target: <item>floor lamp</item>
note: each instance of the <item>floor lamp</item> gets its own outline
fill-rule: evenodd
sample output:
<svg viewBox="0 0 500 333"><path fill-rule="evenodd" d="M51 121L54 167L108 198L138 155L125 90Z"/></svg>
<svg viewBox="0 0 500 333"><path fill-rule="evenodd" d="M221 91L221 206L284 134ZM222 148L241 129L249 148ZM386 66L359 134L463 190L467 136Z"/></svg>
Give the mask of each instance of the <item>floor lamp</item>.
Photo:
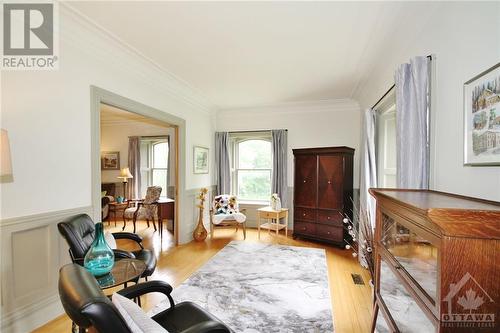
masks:
<svg viewBox="0 0 500 333"><path fill-rule="evenodd" d="M125 202L126 198L127 188L128 179L134 178L130 171L128 167L125 168L122 168L120 171L120 175L116 178L122 179L123 184L124 200Z"/></svg>

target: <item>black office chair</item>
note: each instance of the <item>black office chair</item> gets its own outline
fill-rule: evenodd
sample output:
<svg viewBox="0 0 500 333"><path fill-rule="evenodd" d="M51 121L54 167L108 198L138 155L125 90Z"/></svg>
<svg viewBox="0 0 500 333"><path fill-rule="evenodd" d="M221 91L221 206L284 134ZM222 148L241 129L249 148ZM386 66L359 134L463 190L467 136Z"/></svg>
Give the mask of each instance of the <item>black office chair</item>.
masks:
<svg viewBox="0 0 500 333"><path fill-rule="evenodd" d="M70 256L73 262L83 266L84 259L85 255L94 241L95 235L95 225L91 218L86 214L80 214L69 218L62 222L58 223L58 229L60 233L68 243ZM146 269L142 275L145 278L153 274L156 267L156 258L153 252L147 249L144 249L141 243L142 239L139 235L127 232L118 232L112 234L115 239L127 239L135 241L142 249L130 252L118 249L114 249L115 258L135 258L143 261L146 265Z"/></svg>
<svg viewBox="0 0 500 333"><path fill-rule="evenodd" d="M62 304L67 314L79 328L81 332L92 325L98 332L131 333L124 319L109 298L104 295L93 276L81 266L74 264L68 264L61 268L59 274L59 293ZM172 288L168 283L161 281L148 281L117 291L121 295L131 299L153 292L160 292L167 296L170 302L170 308L152 317L152 319L171 333L232 333L233 331L215 317L197 305L191 302L184 302L175 304L171 296Z"/></svg>

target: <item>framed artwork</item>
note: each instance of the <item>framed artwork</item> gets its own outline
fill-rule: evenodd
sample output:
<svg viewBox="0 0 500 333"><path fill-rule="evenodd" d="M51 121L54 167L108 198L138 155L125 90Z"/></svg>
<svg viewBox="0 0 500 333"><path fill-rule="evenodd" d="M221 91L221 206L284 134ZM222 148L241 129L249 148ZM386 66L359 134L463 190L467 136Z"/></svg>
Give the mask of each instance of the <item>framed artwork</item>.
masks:
<svg viewBox="0 0 500 333"><path fill-rule="evenodd" d="M101 169L104 170L119 170L120 168L120 152L116 151L118 152L101 152Z"/></svg>
<svg viewBox="0 0 500 333"><path fill-rule="evenodd" d="M476 166L495 165L500 165L500 62L494 66L468 81L464 85L464 165Z"/></svg>
<svg viewBox="0 0 500 333"><path fill-rule="evenodd" d="M209 149L205 147L198 146L194 146L193 169L195 174L205 174L209 172Z"/></svg>

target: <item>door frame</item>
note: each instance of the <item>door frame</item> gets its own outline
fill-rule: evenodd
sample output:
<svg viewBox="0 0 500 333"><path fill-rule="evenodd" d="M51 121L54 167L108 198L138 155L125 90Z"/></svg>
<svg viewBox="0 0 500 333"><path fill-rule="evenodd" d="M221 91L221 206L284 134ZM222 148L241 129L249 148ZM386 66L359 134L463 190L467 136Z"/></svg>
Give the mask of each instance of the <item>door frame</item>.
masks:
<svg viewBox="0 0 500 333"><path fill-rule="evenodd" d="M179 218L184 204L185 190L186 150L186 121L183 119L163 111L119 95L107 90L94 86L90 86L91 136L91 166L92 188L91 192L92 200L93 221L101 221L101 201L100 203L101 186L100 132L101 132L100 120L101 112L100 113L101 104L106 104L137 114L164 122L174 126L175 130L175 188L174 233L175 245L179 244Z"/></svg>

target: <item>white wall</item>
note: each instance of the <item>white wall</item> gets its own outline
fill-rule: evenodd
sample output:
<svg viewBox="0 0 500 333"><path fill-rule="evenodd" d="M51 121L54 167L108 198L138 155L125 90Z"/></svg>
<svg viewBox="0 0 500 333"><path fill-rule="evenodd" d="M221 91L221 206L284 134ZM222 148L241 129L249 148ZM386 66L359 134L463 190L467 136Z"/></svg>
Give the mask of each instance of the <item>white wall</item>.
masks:
<svg viewBox="0 0 500 333"><path fill-rule="evenodd" d="M128 167L128 148L129 136L162 136L169 135L171 152L169 169L173 171L169 173L169 186L175 185L175 172L173 172L175 164L175 129L171 127L128 120L128 121L109 123L101 123L101 151L120 151L120 168ZM119 170L101 170L101 183L121 183L121 180L117 178L120 172ZM120 194L121 189L117 189Z"/></svg>
<svg viewBox="0 0 500 333"><path fill-rule="evenodd" d="M60 42L59 69L54 71L1 72L1 127L9 131L13 164L14 182L1 184L1 212L0 231L2 238L1 262L2 304L2 331L26 332L46 322L62 311L57 294L58 267L68 259L67 248L57 232L56 223L69 214L93 211L91 193L91 122L90 87L93 85L182 118L186 121L186 162L186 190L211 185L211 174L192 175L192 146L199 143L208 146L213 154L214 118L208 103L188 85L174 78L91 24L61 5L60 10ZM181 243L190 240L195 221L194 191L185 191L185 211L179 212L179 236ZM31 271L33 256L17 253L36 253L36 260L47 268L43 280ZM24 283L23 288L11 288L16 281ZM28 240L38 238L36 245Z"/></svg>
<svg viewBox="0 0 500 333"><path fill-rule="evenodd" d="M500 167L475 167L463 166L463 83L500 61L500 2L494 2L467 2L452 3L448 2L441 5L416 27L404 34L394 34L391 44L386 46L380 53L377 62L372 64L372 70L361 84L354 96L363 108L371 107L393 82L393 73L398 65L408 61L411 56L435 54L435 83L433 89L432 122L433 155L432 186L435 189L500 201Z"/></svg>
<svg viewBox="0 0 500 333"><path fill-rule="evenodd" d="M91 205L90 138L90 86L94 85L182 118L186 120L186 189L211 185L211 175L192 175L192 145L202 143L211 148L213 139L213 117L204 101L182 84L173 80L151 64L83 21L61 6L60 30L61 34L60 67L58 71L2 72L2 128L9 130L14 172L14 183L3 184L2 217L7 218L83 206ZM61 200L62 196L72 200Z"/></svg>
<svg viewBox="0 0 500 333"><path fill-rule="evenodd" d="M355 149L354 166L354 187L359 188L359 148L361 127L360 122L360 108L354 100L340 100L282 104L251 108L233 109L218 111L216 126L218 131L258 130L267 129L288 129L288 185L293 187L293 154L292 149L337 146L348 146Z"/></svg>
<svg viewBox="0 0 500 333"><path fill-rule="evenodd" d="M354 162L354 188L359 188L359 154L361 123L360 107L355 101L348 99L338 99L338 100L290 103L248 108L221 110L217 111L216 131L262 130L277 129L288 129L288 202L290 207L293 200L293 194L294 172L293 168L294 158L292 149L337 146L348 146L355 149ZM241 208L247 208L247 225L254 228L257 224L257 209L264 205L242 204ZM290 209L289 228L293 228L293 209Z"/></svg>

